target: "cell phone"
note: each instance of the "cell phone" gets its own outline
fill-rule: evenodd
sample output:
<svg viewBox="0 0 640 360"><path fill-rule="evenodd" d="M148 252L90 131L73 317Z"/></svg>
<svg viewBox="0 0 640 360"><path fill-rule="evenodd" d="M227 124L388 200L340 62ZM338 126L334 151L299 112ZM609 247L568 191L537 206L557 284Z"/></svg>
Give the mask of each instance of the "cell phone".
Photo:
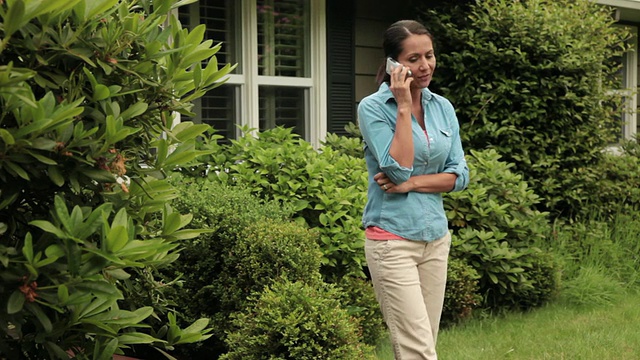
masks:
<svg viewBox="0 0 640 360"><path fill-rule="evenodd" d="M392 71L397 67L403 67L403 65L399 63L390 57L387 57L386 66L386 70L387 74L391 75ZM412 74L411 70L408 70L407 76L412 76Z"/></svg>

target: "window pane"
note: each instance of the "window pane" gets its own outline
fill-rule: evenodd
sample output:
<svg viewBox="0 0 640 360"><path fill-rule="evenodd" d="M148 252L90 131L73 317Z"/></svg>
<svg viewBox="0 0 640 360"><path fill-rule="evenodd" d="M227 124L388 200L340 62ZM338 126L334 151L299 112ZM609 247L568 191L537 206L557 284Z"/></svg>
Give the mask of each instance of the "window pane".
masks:
<svg viewBox="0 0 640 360"><path fill-rule="evenodd" d="M305 133L305 89L300 88L282 87L275 87L261 86L259 89L259 127L260 131L273 128L279 126L294 128L294 133L301 135L304 139Z"/></svg>
<svg viewBox="0 0 640 360"><path fill-rule="evenodd" d="M225 140L234 139L236 131L235 125L235 121L238 117L237 111L236 100L237 86L223 85L208 92L199 100L201 118L201 122L208 124L216 130L216 134L224 136ZM194 109L196 113L198 109Z"/></svg>
<svg viewBox="0 0 640 360"><path fill-rule="evenodd" d="M624 64L626 64L626 53L624 56L614 57L610 58L611 66L616 67L617 71L613 75L612 82L613 80L613 89L618 90L624 89L626 86L626 73L627 69L625 68Z"/></svg>
<svg viewBox="0 0 640 360"><path fill-rule="evenodd" d="M195 3L188 6L183 6L179 8L179 18L183 26L193 28L200 24L205 24L206 28L205 36L205 40L212 40L214 44L222 43L220 51L216 54L216 58L220 67L228 63L234 64L239 63L232 73L239 74L241 68L240 63L241 59L240 53L241 45L238 26L240 25L239 13L240 15L239 3L234 0L209 0Z"/></svg>
<svg viewBox="0 0 640 360"><path fill-rule="evenodd" d="M309 77L306 64L307 54L307 47L304 45L309 43L309 9L307 0L257 0L258 36L258 49L259 75L272 76Z"/></svg>

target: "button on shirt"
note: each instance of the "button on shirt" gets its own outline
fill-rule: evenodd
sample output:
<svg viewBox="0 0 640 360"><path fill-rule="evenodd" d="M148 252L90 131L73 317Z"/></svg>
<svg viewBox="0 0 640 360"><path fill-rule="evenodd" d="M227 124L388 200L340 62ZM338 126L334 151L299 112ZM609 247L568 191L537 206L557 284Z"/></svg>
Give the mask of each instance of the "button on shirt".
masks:
<svg viewBox="0 0 640 360"><path fill-rule="evenodd" d="M422 90L422 103L427 136L412 114L412 128L414 148L414 162L411 168L400 166L389 153L396 126L397 112L397 104L387 83L382 83L377 92L364 98L358 106L358 120L365 144L364 152L368 171L368 197L363 216L363 227L375 226L406 239L429 242L443 237L448 230L448 223L444 209L442 195L438 193L409 192L405 193L386 193L376 183L372 176L382 171L394 184L405 183L411 176L441 173L455 173L457 177L452 191L462 191L469 183L469 172L459 136L459 125L452 104L445 98L433 93L426 88Z"/></svg>

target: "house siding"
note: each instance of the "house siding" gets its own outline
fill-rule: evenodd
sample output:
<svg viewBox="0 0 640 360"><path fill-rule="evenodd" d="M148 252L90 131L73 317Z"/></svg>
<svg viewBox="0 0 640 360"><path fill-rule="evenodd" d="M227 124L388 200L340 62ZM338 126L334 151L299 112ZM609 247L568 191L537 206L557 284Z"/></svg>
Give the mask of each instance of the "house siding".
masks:
<svg viewBox="0 0 640 360"><path fill-rule="evenodd" d="M357 103L366 96L377 90L376 77L379 66L383 63L384 57L384 53L382 49L382 37L386 28L394 22L406 18L412 18L415 16L410 9L409 2L381 0L355 0L355 98Z"/></svg>

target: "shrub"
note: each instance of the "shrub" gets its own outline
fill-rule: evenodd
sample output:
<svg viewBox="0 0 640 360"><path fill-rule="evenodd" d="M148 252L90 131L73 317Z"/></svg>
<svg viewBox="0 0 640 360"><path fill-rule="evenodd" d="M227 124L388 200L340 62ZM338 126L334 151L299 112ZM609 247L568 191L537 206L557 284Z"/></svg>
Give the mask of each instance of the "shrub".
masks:
<svg viewBox="0 0 640 360"><path fill-rule="evenodd" d="M340 298L343 305L347 310L350 315L356 319L359 325L362 340L365 344L375 346L386 333L386 328L379 305L376 299L374 290L372 284L369 280L359 277L353 276L344 276L336 285L341 291L337 294Z"/></svg>
<svg viewBox="0 0 640 360"><path fill-rule="evenodd" d="M444 204L453 234L451 257L464 259L479 273L479 290L483 298L483 305L493 308L506 307L526 308L539 305L547 300L557 286L556 265L534 245L545 238L551 232L546 213L541 213L533 208L541 200L520 176L510 171L512 165L500 160L500 156L495 150L475 151L471 150L467 159L470 170L470 183L466 191L446 194Z"/></svg>
<svg viewBox="0 0 640 360"><path fill-rule="evenodd" d="M582 181L583 187L567 194L572 198L565 200L568 204L570 202L576 207L573 212L575 218L585 219L597 212L601 218L613 218L616 214L634 212L640 210L640 172L636 171L640 168L640 157L625 152L619 155L605 154L602 160L597 166L590 169L574 169L575 181Z"/></svg>
<svg viewBox="0 0 640 360"><path fill-rule="evenodd" d="M551 253L536 247L532 253L527 259L529 262L525 268L527 281L533 286L524 286L519 289L520 291L514 296L518 301L516 307L523 309L527 309L543 305L558 296L562 285L561 276L562 271L561 262Z"/></svg>
<svg viewBox="0 0 640 360"><path fill-rule="evenodd" d="M357 324L340 305L335 288L329 284L324 287L312 286L303 282L277 281L253 299L252 305L244 311L234 314L233 319L234 331L229 334L227 341L229 352L221 357L220 360L285 359L330 359L334 360L375 359L372 347L359 343Z"/></svg>
<svg viewBox="0 0 640 360"><path fill-rule="evenodd" d="M636 134L630 139L623 141L621 145L624 154L630 155L636 157L636 158L640 158L640 138L638 138L638 134Z"/></svg>
<svg viewBox="0 0 640 360"><path fill-rule="evenodd" d="M258 292L278 278L284 278L294 281L303 280L309 283L321 283L321 277L319 272L321 255L316 242L317 234L302 226L286 219L290 211L273 202L263 203L246 189L229 187L219 183L203 182L192 183L179 175L172 181L180 184L181 196L172 203L178 209L191 211L194 215L193 224L210 231L185 244L181 256L174 264L168 276L181 276L183 290L175 294L174 300L187 316L188 320L202 316L210 318L216 325L213 331L215 337L202 344L183 349L182 353L191 359L211 357L225 352L224 340L230 325L230 314L244 310L247 305L247 297L254 292Z"/></svg>
<svg viewBox="0 0 640 360"><path fill-rule="evenodd" d="M443 327L455 324L471 317L473 310L479 306L482 299L478 292L479 291L478 282L479 277L477 271L463 260L455 258L450 258L448 264L448 269L445 295L445 299L441 321Z"/></svg>
<svg viewBox="0 0 640 360"><path fill-rule="evenodd" d="M363 249L364 243L364 234L361 228L361 218L366 200L367 174L363 158L357 158L343 154L328 147L323 147L318 151L297 135L291 133L291 129L277 128L254 134L249 133L227 145L220 145L219 152L213 154L206 160L211 169L207 175L210 180L251 189L254 194L262 199L275 201L293 207L297 219L318 230L320 248L323 254L322 272L327 280L332 281L351 274L362 275L362 267L365 262ZM188 170L189 173L203 174L203 171Z"/></svg>
<svg viewBox="0 0 640 360"><path fill-rule="evenodd" d="M625 28L612 26L614 21L608 8L587 0L542 0L520 1L491 0L474 2L467 7L454 7L445 13L428 10L423 17L438 37L439 69L433 82L433 90L449 98L456 107L461 126L461 135L466 149L494 148L508 162L514 164L513 171L521 175L543 199L536 208L550 211L553 216L570 216L574 209L587 202L592 194L573 169L590 169L598 165L605 147L614 142L620 127L618 112L623 103L621 98L608 90L614 89L620 64L614 60L627 50L624 41L629 35Z"/></svg>
<svg viewBox="0 0 640 360"><path fill-rule="evenodd" d="M345 126L345 129L351 136L343 136L330 133L326 135L326 137L322 145L325 147L329 147L338 152L345 155L351 156L355 158L364 158L364 142L363 142L359 127L354 123L349 123L349 125Z"/></svg>
<svg viewBox="0 0 640 360"><path fill-rule="evenodd" d="M165 205L176 193L163 179L163 173L179 165L190 165L199 153L194 150L194 139L208 127L187 122L174 126L174 111L188 113L192 101L217 85L218 80L229 72L229 67L219 70L214 56L220 47L203 40L204 27L189 32L167 15L175 5L173 0L70 0L0 1L0 109L0 181L0 353L14 359L68 358L67 350L76 352L77 358L110 359L114 353L122 353L133 344L150 344L169 351L173 345L205 338L206 319L198 322L185 333L173 323L156 270L171 263L178 255L178 240L190 238L199 232L185 228L191 218ZM133 293L141 288L153 291L145 300L135 299Z"/></svg>

